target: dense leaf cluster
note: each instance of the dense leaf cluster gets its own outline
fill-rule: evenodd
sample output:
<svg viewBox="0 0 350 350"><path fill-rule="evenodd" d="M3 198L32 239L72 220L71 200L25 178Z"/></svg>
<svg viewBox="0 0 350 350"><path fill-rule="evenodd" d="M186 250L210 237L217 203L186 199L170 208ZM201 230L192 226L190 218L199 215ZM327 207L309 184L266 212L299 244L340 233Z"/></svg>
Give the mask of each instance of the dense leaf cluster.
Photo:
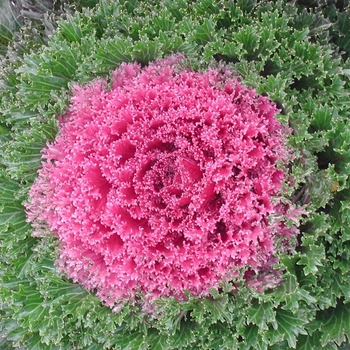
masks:
<svg viewBox="0 0 350 350"><path fill-rule="evenodd" d="M56 27L55 23L55 19L67 12L71 12L75 9L80 10L84 7L94 7L99 0L71 0L67 1L55 0L46 0L42 1L34 0L4 0L0 2L0 55L5 56L9 44L14 42L18 45L20 42L17 37L28 37L25 41L25 47L17 47L17 51L25 51L28 46L33 46L34 42L38 45L47 42L48 38Z"/></svg>
<svg viewBox="0 0 350 350"><path fill-rule="evenodd" d="M239 0L235 1L190 0L128 1L103 1L94 9L86 9L59 22L48 43L31 51L28 37L20 44L27 48L24 54L10 57L2 67L0 86L0 160L0 317L0 348L45 349L296 349L339 349L350 342L350 283L348 273L350 269L350 171L349 84L350 66L347 56L345 25L349 19L345 8L338 12L337 4L329 5L333 13L314 6L304 10L294 4L278 1ZM289 143L295 150L296 159L291 168L297 190L290 189L290 197L297 205L306 207L305 217L300 232L298 250L280 258L284 281L279 288L261 294L242 289L231 294L229 284L220 291L202 301L189 295L188 300L180 303L172 299L158 300L158 314L152 317L144 314L137 304L127 304L113 311L101 305L97 297L55 273L56 243L53 238L39 239L33 238L23 210L23 202L40 166L41 149L56 136L58 130L56 116L65 112L74 83L85 83L98 76L106 76L122 62L136 61L142 64L179 52L187 56L189 66L203 69L213 61L222 61L230 65L245 83L266 94L284 108L279 120L290 125L294 131Z"/></svg>
<svg viewBox="0 0 350 350"><path fill-rule="evenodd" d="M339 52L344 57L349 58L350 54L350 34L348 29L350 25L350 4L349 0L295 0L290 3L292 3L301 7L303 15L306 21L310 21L311 27L310 26L311 32L318 33L322 32L321 37L324 42L331 42L335 47L337 52ZM325 32L324 29L328 29Z"/></svg>

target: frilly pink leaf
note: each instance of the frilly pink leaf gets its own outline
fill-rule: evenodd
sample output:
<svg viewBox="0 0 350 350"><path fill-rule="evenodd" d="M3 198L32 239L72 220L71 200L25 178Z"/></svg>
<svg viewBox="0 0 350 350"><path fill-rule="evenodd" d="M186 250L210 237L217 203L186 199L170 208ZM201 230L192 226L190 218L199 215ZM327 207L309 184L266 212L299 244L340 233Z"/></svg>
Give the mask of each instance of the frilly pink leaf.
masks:
<svg viewBox="0 0 350 350"><path fill-rule="evenodd" d="M44 159L37 179L32 187L27 205L28 219L36 230L37 235L41 234L44 222L58 236L61 252L58 264L69 277L90 289L96 289L103 302L111 305L119 299L133 299L139 291L151 299L161 296L185 297L185 289L195 295L207 295L212 288L218 288L222 279L230 279L243 269L248 283L258 289L279 282L275 272L270 273L271 279L263 277L276 262L276 237L282 235L289 239L292 231L287 229L282 219L268 220L272 216L282 217L286 211L279 199L286 174L276 163L288 163L291 158L284 134L289 131L275 118L278 111L274 103L244 85L228 70L211 69L204 72L197 72L181 68L181 57L155 62L144 68L136 64L123 64L113 74L112 88L108 91L106 81L98 80L84 86L76 86L69 111L61 119L61 130L55 141L44 150Z"/></svg>

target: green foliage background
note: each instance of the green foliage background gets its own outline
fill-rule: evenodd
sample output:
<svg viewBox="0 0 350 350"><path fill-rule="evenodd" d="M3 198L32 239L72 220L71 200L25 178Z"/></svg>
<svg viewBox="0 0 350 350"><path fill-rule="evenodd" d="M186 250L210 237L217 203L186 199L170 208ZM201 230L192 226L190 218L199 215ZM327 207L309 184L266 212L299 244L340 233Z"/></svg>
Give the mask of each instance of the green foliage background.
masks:
<svg viewBox="0 0 350 350"><path fill-rule="evenodd" d="M14 15L20 25L13 27L7 24L9 36L1 42L6 46L12 42L1 63L0 96L0 335L0 349L290 349L349 349L350 337L350 149L349 106L350 78L349 45L350 10L347 1L266 1L246 0L230 1L208 0L114 1L102 0L93 8L94 2L75 4L65 9L52 7L51 17L43 13L31 22ZM106 76L122 62L138 61L142 64L179 52L185 54L192 66L199 68L206 67L213 61L223 61L230 65L244 82L282 105L285 112L278 117L295 130L289 141L297 156L291 170L298 187L290 190L290 197L300 206L305 205L307 212L302 223L296 251L289 255L280 256L280 267L285 270L284 281L279 288L260 294L243 289L232 295L227 286L203 301L189 296L188 301L180 303L171 299L158 301L158 317L144 314L138 305L125 304L117 313L103 306L95 295L57 274L54 265L57 243L50 235L43 239L33 238L22 206L40 165L40 152L47 142L53 140L58 130L56 117L66 111L72 86L76 83L85 83L96 77ZM21 34L14 33L22 25ZM45 34L45 28L53 29Z"/></svg>

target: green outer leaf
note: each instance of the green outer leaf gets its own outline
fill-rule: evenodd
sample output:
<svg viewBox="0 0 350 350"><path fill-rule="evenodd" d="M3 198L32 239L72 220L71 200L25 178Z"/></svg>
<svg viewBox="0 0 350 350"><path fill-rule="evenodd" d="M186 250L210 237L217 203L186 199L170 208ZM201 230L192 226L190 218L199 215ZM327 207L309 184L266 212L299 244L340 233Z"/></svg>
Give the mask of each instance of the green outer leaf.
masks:
<svg viewBox="0 0 350 350"><path fill-rule="evenodd" d="M327 344L331 341L335 342L339 346L344 342L350 343L350 308L349 304L347 305L340 305L336 308L330 309L326 312L324 312L325 317L324 324L320 327L323 333L321 337L321 342L324 347Z"/></svg>
<svg viewBox="0 0 350 350"><path fill-rule="evenodd" d="M261 303L253 305L247 310L247 323L249 324L253 324L258 326L260 331L263 330L268 330L269 328L268 323L272 324L274 329L278 327L276 321L276 313L273 307L273 305L270 301L270 303Z"/></svg>
<svg viewBox="0 0 350 350"><path fill-rule="evenodd" d="M114 344L117 346L117 349L124 350L128 350L141 349L139 350L147 349L148 347L144 342L144 337L143 333L139 332L126 333L123 329L120 329L118 333L114 334L113 339Z"/></svg>
<svg viewBox="0 0 350 350"><path fill-rule="evenodd" d="M290 311L279 310L276 314L276 320L278 325L277 328L268 332L268 336L272 341L273 343L280 342L286 339L289 347L292 348L296 348L298 334L306 335L307 333L304 325L308 322L300 316L302 315L293 315Z"/></svg>
<svg viewBox="0 0 350 350"><path fill-rule="evenodd" d="M325 250L324 246L322 246L310 245L308 249L305 254L301 256L301 258L298 263L298 265L304 265L304 271L305 275L312 274L316 274L318 271L318 266L323 266L322 260L323 262L325 258Z"/></svg>
<svg viewBox="0 0 350 350"><path fill-rule="evenodd" d="M18 202L8 203L2 208L0 208L0 234L4 230L5 232L10 228L19 234L24 232L28 230L29 226L26 221L26 216L23 209L22 203L17 201Z"/></svg>

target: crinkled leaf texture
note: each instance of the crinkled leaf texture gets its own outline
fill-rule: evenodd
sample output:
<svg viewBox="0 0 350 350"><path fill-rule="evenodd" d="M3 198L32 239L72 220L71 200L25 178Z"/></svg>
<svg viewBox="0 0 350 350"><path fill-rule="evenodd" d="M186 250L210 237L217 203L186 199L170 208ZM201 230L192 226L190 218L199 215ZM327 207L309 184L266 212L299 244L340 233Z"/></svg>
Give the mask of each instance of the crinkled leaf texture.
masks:
<svg viewBox="0 0 350 350"><path fill-rule="evenodd" d="M58 236L61 246L59 265L70 277L90 289L97 289L102 300L111 305L123 298L135 298L137 291L153 299L162 296L173 296L182 299L186 290L197 296L208 295L209 289L218 289L223 279L234 283L236 276L243 273L248 285L260 291L279 283L278 271L274 270L279 249L290 250L295 239L295 227L286 227L286 220L297 219L297 211L282 198L281 189L286 176L278 164L286 164L291 158L284 133L288 130L275 118L277 111L275 104L240 83L230 70L210 69L202 73L181 68L185 61L180 55L168 59L153 62L146 69L134 64L125 64L113 73L112 88L107 91L103 88L107 81L95 81L84 87L76 86L69 111L61 119L61 129L58 138L44 150L44 161L38 177L30 191L30 199L27 204L27 213L37 236L47 232L43 223Z"/></svg>
<svg viewBox="0 0 350 350"><path fill-rule="evenodd" d="M277 349L286 348L307 349L346 349L350 336L348 327L350 239L348 227L350 215L349 162L349 63L344 61L334 45L347 50L345 29L348 18L334 7L324 12L332 23L331 28L320 12L306 11L279 1L168 1L101 1L96 8L67 16L59 25L47 44L30 53L30 38L22 38L23 55L11 56L1 71L0 120L1 195L0 200L0 290L1 344L2 348L47 349L139 349L145 348L182 349ZM232 293L232 286L223 284L222 289L204 300L190 296L182 302L172 298L157 300L158 315L145 315L136 302L119 305L114 312L102 305L97 297L56 273L54 263L58 243L48 235L43 239L32 238L32 228L24 220L22 204L35 178L41 159L40 150L56 136L58 130L56 116L66 113L72 85L88 83L97 77L107 76L123 62L137 61L142 65L175 53L186 54L192 68L207 69L211 60L224 61L238 74L242 82L269 96L284 110L278 117L282 123L289 123L294 131L289 143L296 155L290 170L296 184L285 189L294 203L305 208L305 217L301 226L296 250L279 256L279 268L284 271L282 284L278 288L259 293L243 288Z"/></svg>

